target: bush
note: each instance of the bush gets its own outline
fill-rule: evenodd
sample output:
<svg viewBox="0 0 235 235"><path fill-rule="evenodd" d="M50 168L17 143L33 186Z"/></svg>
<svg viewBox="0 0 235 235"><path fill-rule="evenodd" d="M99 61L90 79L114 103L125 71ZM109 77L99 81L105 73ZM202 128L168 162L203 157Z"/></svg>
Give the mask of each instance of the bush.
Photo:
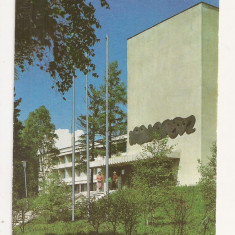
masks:
<svg viewBox="0 0 235 235"><path fill-rule="evenodd" d="M160 202L162 193L164 191L168 191L168 188L174 185L176 185L177 181L175 175L175 171L173 167L173 159L167 156L173 151L173 146L168 146L168 138L162 138L157 135L155 135L152 142L144 146L142 151L141 158L137 161L133 163L133 170L135 173L132 178L132 183L133 187L141 192L143 209L142 209L145 217L146 225L153 222L156 208Z"/></svg>
<svg viewBox="0 0 235 235"><path fill-rule="evenodd" d="M192 222L192 211L194 200L194 188L190 187L189 186L186 192L188 193L186 195L185 190L185 186L183 189L180 187L172 187L171 189L164 193L165 196L163 201L162 202L162 207L166 214L169 220L173 230L172 234L175 235L179 235L188 234L186 231L186 226L190 223Z"/></svg>
<svg viewBox="0 0 235 235"><path fill-rule="evenodd" d="M106 221L105 215L106 213L106 205L105 198L102 198L98 200L92 199L90 199L89 203L88 201L84 201L81 203L80 204L80 208L82 213L82 217L88 221L92 226L95 230L98 235L99 233L99 229L100 225Z"/></svg>
<svg viewBox="0 0 235 235"><path fill-rule="evenodd" d="M15 199L13 203L13 209L12 207L13 215L13 226L16 226L14 225L19 224L19 226L20 230L24 233L25 226L26 220L26 214L28 207L28 201L24 198L22 199Z"/></svg>
<svg viewBox="0 0 235 235"><path fill-rule="evenodd" d="M217 150L216 143L214 143L211 148L211 155L208 160L209 160L207 164L203 165L199 160L199 170L201 174L201 178L199 183L200 189L201 192L204 200L205 212L205 213L204 217L202 221L202 225L203 229L202 234L206 234L208 230L209 231L213 231L215 226L216 218L216 164Z"/></svg>
<svg viewBox="0 0 235 235"><path fill-rule="evenodd" d="M131 235L135 229L138 223L138 219L140 218L142 212L142 208L141 203L142 202L140 194L137 190L131 189L125 189L127 190L122 190L117 192L115 196L115 204L113 205L117 205L116 210L114 208L113 212L113 216L117 216L118 217L118 221L124 225L125 233L127 235Z"/></svg>
<svg viewBox="0 0 235 235"><path fill-rule="evenodd" d="M69 221L71 217L71 204L70 200L71 196L71 191L69 187L60 179L59 175L55 173L49 176L48 179L43 182L38 196L35 200L33 206L35 214L43 216L47 223L52 223L56 221Z"/></svg>

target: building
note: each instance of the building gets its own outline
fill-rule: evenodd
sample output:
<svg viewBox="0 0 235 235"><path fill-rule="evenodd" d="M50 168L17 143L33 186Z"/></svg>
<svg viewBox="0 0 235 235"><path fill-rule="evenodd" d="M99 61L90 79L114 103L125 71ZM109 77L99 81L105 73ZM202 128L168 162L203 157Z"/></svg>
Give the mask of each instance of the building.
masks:
<svg viewBox="0 0 235 235"><path fill-rule="evenodd" d="M128 186L131 163L139 157L144 144L151 142L150 134L161 131L169 136L169 145L176 145L171 157L175 159L175 165L178 169L178 179L181 185L189 185L197 183L200 176L198 170L198 160L206 163L209 155L211 145L216 140L217 118L217 88L218 66L218 21L219 9L204 3L200 3L132 37L127 40L128 82L128 110L127 114L128 126L128 136L117 137L116 143L127 144L127 150L116 154L109 159L110 177L115 170L119 176L120 187ZM72 165L71 161L72 149L71 146L61 149L59 164L55 167L61 174L69 185L72 181L71 172ZM76 171L75 176L76 192L86 191L87 174ZM96 175L98 170L105 168L105 158L100 156L90 163L90 168L94 168L94 183L96 183ZM76 158L78 154L81 149L76 149ZM102 147L97 142L97 148Z"/></svg>
<svg viewBox="0 0 235 235"><path fill-rule="evenodd" d="M57 144L58 148L59 146L60 153L58 157L58 161L57 165L54 165L53 168L54 171L58 171L61 177L68 185L72 185L72 153L71 134L69 134L69 130L64 130L57 133L61 140L67 144ZM127 136L123 135L112 139L116 148L116 154L113 154L110 160L110 170L112 167L112 162L116 163L116 161L121 159L126 156L126 150ZM85 192L87 189L87 175L86 169L82 170L75 167L75 193ZM97 184L96 177L99 171L105 172L103 169L105 165L105 159L101 156L97 156L94 161L90 161L90 166L93 170L93 189L96 190L96 182ZM86 156L86 149L82 148L79 143L79 135L83 134L81 132L76 136L75 149L75 162L79 159L82 154ZM97 140L95 147L98 149L105 151L105 147L101 141ZM121 179L118 181L121 182ZM79 165L75 164L77 166ZM90 173L91 174L91 170Z"/></svg>
<svg viewBox="0 0 235 235"><path fill-rule="evenodd" d="M148 142L146 134L149 130L148 125L154 126L157 128L163 128L171 138L169 144L176 144L174 153L177 155L179 167L178 179L181 184L194 184L199 180L198 165L198 159L205 163L210 153L210 148L212 144L216 139L217 117L217 87L218 65L218 19L219 9L204 3L200 3L142 32L128 39L127 45L128 77L128 132L127 155L138 154L141 150L141 146L137 143Z"/></svg>

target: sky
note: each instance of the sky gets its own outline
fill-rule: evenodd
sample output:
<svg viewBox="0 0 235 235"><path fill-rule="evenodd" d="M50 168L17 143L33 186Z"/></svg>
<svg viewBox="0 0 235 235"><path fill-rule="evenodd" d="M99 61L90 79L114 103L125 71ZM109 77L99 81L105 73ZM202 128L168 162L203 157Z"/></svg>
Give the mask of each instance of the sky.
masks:
<svg viewBox="0 0 235 235"><path fill-rule="evenodd" d="M106 58L106 42L105 37L107 33L109 37L109 62L117 60L120 68L122 70L121 79L127 86L127 39L152 26L202 1L199 0L129 0L109 1L110 5L110 11L100 7L97 0L92 0L96 8L96 16L100 23L102 28L96 31L98 37L101 41L94 47L96 56L93 61L96 66L96 71L99 75L99 79L89 76L89 82L99 87L104 81ZM43 105L50 111L51 118L57 129L67 129L71 130L72 110L72 88L65 95L66 101L62 99L62 95L50 87L54 84L49 74L37 68L32 66L25 72L19 74L19 80L15 81L15 86L16 98L23 98L19 109L21 109L20 120L25 122L29 113ZM75 103L76 115L85 114L85 76L77 70L78 79L76 79L76 86ZM204 2L219 7L219 1L217 0L205 0Z"/></svg>

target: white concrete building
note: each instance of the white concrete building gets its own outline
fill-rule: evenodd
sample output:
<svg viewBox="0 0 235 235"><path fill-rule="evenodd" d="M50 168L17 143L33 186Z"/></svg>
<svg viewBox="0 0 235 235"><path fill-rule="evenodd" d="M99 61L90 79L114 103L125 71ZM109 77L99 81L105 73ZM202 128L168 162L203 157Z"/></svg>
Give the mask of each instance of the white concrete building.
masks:
<svg viewBox="0 0 235 235"><path fill-rule="evenodd" d="M204 3L200 3L128 39L127 44L128 82L128 110L127 114L128 126L128 135L117 138L117 143L127 144L127 150L113 156L109 161L109 167L110 177L115 169L120 178L119 183L124 187L129 185L129 165L137 159L142 149L142 145L151 141L150 132L157 132L159 129L170 136L169 145L176 145L174 151L170 157L175 158L175 163L178 167L178 179L180 183L189 185L198 182L200 176L198 172L198 159L205 163L210 153L210 147L216 139L217 117L217 86L218 64L218 18L219 12L217 8ZM60 149L60 162L54 169L58 170L69 185L72 181L71 174L72 165L71 161L72 151L71 145ZM75 187L76 192L86 191L86 173L76 170ZM94 183L96 183L97 170L105 168L105 158L98 157L90 163L90 167L94 169ZM83 150L77 148L76 153L78 159L78 153ZM97 147L104 148L97 143Z"/></svg>
<svg viewBox="0 0 235 235"><path fill-rule="evenodd" d="M194 184L199 180L198 165L198 159L205 163L210 153L210 148L212 144L216 139L217 117L217 87L218 65L218 20L219 12L218 8L202 3L200 3L132 37L128 39L127 45L128 77L128 134L127 155L139 154L142 147L139 143L148 142L146 134L149 130L148 125L154 126L156 122L155 128L161 127L167 132L170 137L169 144L176 144L175 151L179 153L179 166L178 179L181 184Z"/></svg>
<svg viewBox="0 0 235 235"><path fill-rule="evenodd" d="M72 185L72 154L71 133L67 130L57 130L56 132L59 138L56 143L56 145L60 152L58 164L51 169L58 171L62 178L68 185ZM110 165L111 169L113 165L125 162L126 156L126 145L127 137L128 136L125 135L114 138L113 137L114 143L119 151L118 153L113 155L110 160ZM75 188L75 193L83 192L87 190L87 177L86 170L82 171L76 168L77 164L75 164ZM105 165L105 158L101 156L97 156L94 161L90 161L90 168L93 168L93 190L96 190L96 177L99 171L103 169ZM81 131L77 131L75 135L76 139L75 148L75 163L77 159L78 160L82 153L86 152L86 150L79 147L79 136L84 133ZM95 147L98 149L106 149L98 140ZM90 177L91 179L91 174Z"/></svg>

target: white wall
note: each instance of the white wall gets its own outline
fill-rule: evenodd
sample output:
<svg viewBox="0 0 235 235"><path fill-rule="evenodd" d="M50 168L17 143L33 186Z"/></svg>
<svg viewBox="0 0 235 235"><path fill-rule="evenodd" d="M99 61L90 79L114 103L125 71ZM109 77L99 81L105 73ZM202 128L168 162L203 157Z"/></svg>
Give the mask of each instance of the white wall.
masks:
<svg viewBox="0 0 235 235"><path fill-rule="evenodd" d="M207 79L206 64L202 64L202 55L208 60L217 53L213 50L217 45L217 39L214 38L215 32L212 33L210 39L214 43L208 48L203 50L203 45L206 45L203 38L207 36L208 28L213 24L213 30L218 32L218 26L212 20L207 24L202 25L202 22L207 21L207 11L212 15L210 19L218 18L218 10L212 7L204 10L208 6L205 4L200 4L151 28L129 39L127 43L128 54L128 133L138 126L152 124L177 117L185 118L191 115L196 116L195 132L189 135L185 134L174 139L170 139L169 144L176 144L175 150L180 151L180 168L178 176L181 184L193 184L199 180L199 174L197 168L198 164L197 159L202 159L202 146L208 145L201 142L207 139L205 130L213 131L213 136L215 136L216 118L212 118L206 125L212 125L209 129L202 130L202 120L204 125L209 117L210 112L215 113L216 105L215 93L217 73L210 73L211 79L205 83L214 84L211 87L213 91L207 95L202 95L203 89L202 90L203 78ZM128 154L138 154L141 150L141 145L136 145L130 146L128 136ZM217 56L210 63L217 72ZM209 105L214 104L210 107L211 111L204 115L205 110L207 110ZM212 96L209 103L205 101L211 94Z"/></svg>

